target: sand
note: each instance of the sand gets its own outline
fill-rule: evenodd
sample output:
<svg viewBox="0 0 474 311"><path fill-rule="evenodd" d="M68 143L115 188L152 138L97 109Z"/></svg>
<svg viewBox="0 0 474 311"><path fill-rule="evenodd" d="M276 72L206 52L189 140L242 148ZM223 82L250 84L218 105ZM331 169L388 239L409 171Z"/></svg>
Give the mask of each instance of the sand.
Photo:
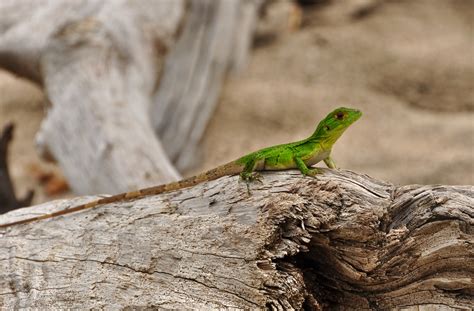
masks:
<svg viewBox="0 0 474 311"><path fill-rule="evenodd" d="M310 135L321 118L334 108L340 106L358 107L364 112L363 117L348 130L333 149L333 156L339 166L398 184L474 184L474 63L473 22L474 2L462 1L429 1L387 1L363 18L355 19L328 6L305 10L302 29L292 32L282 32L266 37L254 50L247 70L238 77L229 79L214 117L203 141L206 168L261 147L301 139Z"/></svg>

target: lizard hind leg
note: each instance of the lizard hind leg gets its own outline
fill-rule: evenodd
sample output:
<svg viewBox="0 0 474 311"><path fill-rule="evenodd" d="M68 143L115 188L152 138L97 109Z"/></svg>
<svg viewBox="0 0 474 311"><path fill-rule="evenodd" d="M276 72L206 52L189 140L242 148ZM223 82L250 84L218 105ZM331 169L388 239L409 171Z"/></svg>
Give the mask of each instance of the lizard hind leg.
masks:
<svg viewBox="0 0 474 311"><path fill-rule="evenodd" d="M330 156L328 156L328 157L324 159L325 164L329 167L327 168L336 169L337 169L337 167L332 157Z"/></svg>

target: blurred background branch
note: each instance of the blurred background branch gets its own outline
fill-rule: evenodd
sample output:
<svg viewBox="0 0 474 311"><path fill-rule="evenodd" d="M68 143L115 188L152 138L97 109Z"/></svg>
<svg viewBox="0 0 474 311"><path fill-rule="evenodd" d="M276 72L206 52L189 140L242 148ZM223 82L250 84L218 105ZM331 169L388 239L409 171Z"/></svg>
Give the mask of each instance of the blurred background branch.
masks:
<svg viewBox="0 0 474 311"><path fill-rule="evenodd" d="M54 158L61 167L74 192L82 194L102 192L116 193L179 179L175 166L181 169L197 164L197 146L217 102L218 95L226 73L230 69L237 72L246 61L260 1L190 1L185 7L185 1L142 2L60 1L46 3L31 1L0 3L0 16L7 16L0 39L0 64L18 74L41 83L51 103L36 139L43 157Z"/></svg>

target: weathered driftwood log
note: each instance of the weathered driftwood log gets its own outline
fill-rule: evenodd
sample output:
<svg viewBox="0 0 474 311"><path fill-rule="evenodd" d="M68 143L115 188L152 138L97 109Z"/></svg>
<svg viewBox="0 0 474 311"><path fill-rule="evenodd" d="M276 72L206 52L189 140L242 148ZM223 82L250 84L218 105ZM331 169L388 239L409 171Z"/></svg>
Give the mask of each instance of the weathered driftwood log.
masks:
<svg viewBox="0 0 474 311"><path fill-rule="evenodd" d="M61 0L56 1L0 0L0 66L41 83L52 105L38 135L38 144L46 155L50 155L57 160L75 193L121 192L178 179L179 175L175 169L156 135L163 137L166 151L181 168L188 166L195 159L196 147L213 110L226 71L242 64L247 52L260 0L190 1L190 6L183 0L140 1Z"/></svg>
<svg viewBox="0 0 474 311"><path fill-rule="evenodd" d="M7 228L0 232L0 305L6 308L118 308L139 306L170 308L245 308L298 309L304 308L375 309L385 310L394 307L438 306L466 309L473 307L474 283L474 190L472 186L396 186L347 171L326 171L315 179L302 177L296 172L265 173L263 184L252 184L250 196L238 177L226 177L180 191L114 204L45 221ZM16 210L0 217L0 223L71 206L92 198L58 201L31 208Z"/></svg>

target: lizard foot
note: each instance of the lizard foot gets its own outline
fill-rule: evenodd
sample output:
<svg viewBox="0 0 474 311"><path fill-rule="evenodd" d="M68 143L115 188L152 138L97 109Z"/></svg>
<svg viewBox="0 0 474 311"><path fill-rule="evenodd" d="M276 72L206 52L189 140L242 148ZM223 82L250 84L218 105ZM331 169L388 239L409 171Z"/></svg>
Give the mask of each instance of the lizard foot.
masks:
<svg viewBox="0 0 474 311"><path fill-rule="evenodd" d="M311 168L313 169L309 169L306 173L303 174L306 176L312 177L315 178L317 174L323 173L322 172L321 170L316 168Z"/></svg>
<svg viewBox="0 0 474 311"><path fill-rule="evenodd" d="M248 172L242 172L240 175L241 179L247 183L253 182L256 181L262 183L262 176L260 173L256 172L246 173Z"/></svg>
<svg viewBox="0 0 474 311"><path fill-rule="evenodd" d="M260 183L264 183L262 181L262 176L261 174L257 172L253 172L249 173L247 172L242 172L240 175L242 181L243 181L246 183L247 191L249 195L251 194L250 189L250 183L256 181Z"/></svg>

